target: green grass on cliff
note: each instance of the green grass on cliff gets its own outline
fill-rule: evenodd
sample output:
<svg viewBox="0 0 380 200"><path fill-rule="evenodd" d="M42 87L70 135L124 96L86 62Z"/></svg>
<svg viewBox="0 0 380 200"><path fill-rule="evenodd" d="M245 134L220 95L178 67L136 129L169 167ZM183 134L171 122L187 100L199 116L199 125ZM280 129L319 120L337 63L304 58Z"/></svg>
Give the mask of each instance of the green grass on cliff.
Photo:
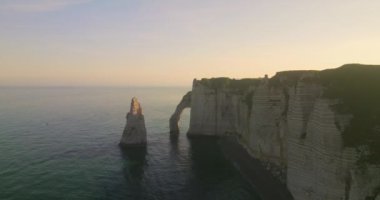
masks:
<svg viewBox="0 0 380 200"><path fill-rule="evenodd" d="M311 70L295 70L293 71L284 71L276 73L276 75L269 79L269 86L274 87L280 87L291 86L295 86L300 79L300 77L306 73L317 72L319 71ZM280 78L282 77L283 79Z"/></svg>
<svg viewBox="0 0 380 200"><path fill-rule="evenodd" d="M361 156L361 161L367 162L375 164L380 164L380 66L349 64L336 69L325 70L320 72L320 79L326 88L324 95L329 98L340 99L341 101L335 108L338 113L347 114L352 114L353 118L350 124L346 128L343 133L344 145L350 147L356 147L358 150L368 146L369 153L363 153L368 151L363 151Z"/></svg>
<svg viewBox="0 0 380 200"><path fill-rule="evenodd" d="M201 84L213 89L220 89L224 88L226 89L230 89L243 93L247 91L251 86L256 86L260 83L261 79L250 78L242 79L232 79L224 77L218 77L220 78L202 79L200 80Z"/></svg>
<svg viewBox="0 0 380 200"><path fill-rule="evenodd" d="M348 64L339 68L320 71L300 71L280 72L269 80L269 85L273 87L284 87L295 86L305 72L315 73L318 75L315 79L313 78L309 81L322 84L326 89L324 93L325 98L339 99L340 103L334 107L338 113L345 114L353 114L352 120L343 132L344 145L348 147L353 147L361 151L360 162L366 162L374 164L380 164L380 65L370 65ZM213 78L211 79L201 79L201 84L214 89L231 89L240 94L245 94L243 101L250 107L252 103L253 92L247 92L251 86L257 86L263 79L243 79L239 80L226 78ZM287 75L280 75L285 72Z"/></svg>

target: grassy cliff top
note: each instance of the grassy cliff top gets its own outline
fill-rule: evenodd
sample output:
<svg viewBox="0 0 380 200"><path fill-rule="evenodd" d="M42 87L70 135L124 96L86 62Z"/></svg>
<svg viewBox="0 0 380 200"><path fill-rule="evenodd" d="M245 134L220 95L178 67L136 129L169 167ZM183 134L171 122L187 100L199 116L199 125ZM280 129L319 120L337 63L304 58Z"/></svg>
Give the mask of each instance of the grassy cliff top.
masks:
<svg viewBox="0 0 380 200"><path fill-rule="evenodd" d="M338 68L319 71L290 71L280 72L270 79L269 84L276 87L296 86L297 82L300 81L302 76L306 74L313 74L312 78L307 79L310 83L321 84L325 89L323 94L325 98L338 99L340 103L332 107L336 112L342 114L351 114L353 117L350 123L343 131L343 137L344 145L348 147L354 147L361 151L360 162L367 162L375 164L380 164L380 65L347 64ZM306 79L301 80L306 82Z"/></svg>
<svg viewBox="0 0 380 200"><path fill-rule="evenodd" d="M351 147L368 147L370 153L361 155L362 161L366 161L372 163L380 164L380 65L370 65L348 64L335 69L322 70L319 74L319 80L325 88L324 96L328 98L340 99L342 102L334 107L338 113L347 114L352 114L353 118L350 124L346 128L343 133L344 145Z"/></svg>
<svg viewBox="0 0 380 200"><path fill-rule="evenodd" d="M236 79L232 79L224 77L217 77L219 78L202 79L199 81L202 85L215 89L219 89L223 88L235 90L243 92L249 89L249 87L259 85L262 79L258 78L254 78Z"/></svg>
<svg viewBox="0 0 380 200"><path fill-rule="evenodd" d="M325 88L324 93L324 98L339 99L340 103L333 108L340 114L352 114L353 118L348 126L343 132L344 145L348 147L354 147L358 149L367 149L362 152L361 161L377 164L380 164L380 65L347 64L338 68L319 71L308 70L290 71L285 71L277 73L276 75L269 79L269 85L276 87L294 87L304 74L309 74L313 75L307 80L311 83L320 84ZM259 85L263 79L243 79L237 80L223 77L219 78L203 79L198 81L203 85L216 89L221 88L225 88L232 89L241 93L245 93L249 87ZM247 99L253 98L248 95ZM247 100L248 104L252 102Z"/></svg>
<svg viewBox="0 0 380 200"><path fill-rule="evenodd" d="M303 75L308 74L315 74L319 72L315 70L295 70L293 71L287 71L277 72L273 77L269 79L269 85L273 87L274 87L295 86L298 81L300 80Z"/></svg>

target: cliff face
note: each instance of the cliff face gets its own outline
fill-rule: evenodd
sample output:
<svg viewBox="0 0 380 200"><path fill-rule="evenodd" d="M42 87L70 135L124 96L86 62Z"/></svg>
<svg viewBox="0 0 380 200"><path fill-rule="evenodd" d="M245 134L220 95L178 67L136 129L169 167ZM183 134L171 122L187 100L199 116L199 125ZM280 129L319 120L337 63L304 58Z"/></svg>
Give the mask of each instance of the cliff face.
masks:
<svg viewBox="0 0 380 200"><path fill-rule="evenodd" d="M226 88L218 88L205 85L200 81L193 81L193 87L191 99L191 113L190 124L188 134L189 136L204 135L216 135L221 136L227 134L236 134L246 131L241 129L247 125L247 106L242 104L242 93L236 89Z"/></svg>
<svg viewBox="0 0 380 200"><path fill-rule="evenodd" d="M201 135L236 135L241 143L253 157L259 159L266 168L287 185L295 200L330 200L336 199L357 200L380 199L380 168L378 160L364 161L361 156L370 154L369 150L372 144L348 145L343 136L352 125L356 116L354 112L340 112L335 108L341 105L345 99L326 97L326 90L331 86L322 81L324 74L317 71L291 71L278 73L270 79L257 79L248 86L241 88L231 87L236 80L223 80L216 84L209 84L218 80L194 80L191 101L191 116L188 136ZM378 152L372 151L370 158L376 158ZM375 121L380 118L376 116ZM370 130L379 130L375 128Z"/></svg>

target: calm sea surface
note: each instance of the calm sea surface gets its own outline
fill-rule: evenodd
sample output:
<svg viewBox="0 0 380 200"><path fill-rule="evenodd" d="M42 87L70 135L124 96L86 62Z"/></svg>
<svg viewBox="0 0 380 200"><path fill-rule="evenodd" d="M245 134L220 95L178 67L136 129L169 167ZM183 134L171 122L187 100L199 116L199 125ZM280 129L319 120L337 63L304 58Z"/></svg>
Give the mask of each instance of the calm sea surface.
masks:
<svg viewBox="0 0 380 200"><path fill-rule="evenodd" d="M164 199L174 200L203 199L228 200L237 199L259 199L253 189L239 174L232 164L224 158L215 140L189 140L185 135L189 122L189 110L185 111L180 122L181 134L177 141L171 141L169 137L168 119L179 101L189 88L0 88L0 200L54 200L139 199L159 200ZM146 149L123 151L117 146L125 124L126 113L129 109L130 99L134 96L138 97L143 108L148 134L148 145Z"/></svg>

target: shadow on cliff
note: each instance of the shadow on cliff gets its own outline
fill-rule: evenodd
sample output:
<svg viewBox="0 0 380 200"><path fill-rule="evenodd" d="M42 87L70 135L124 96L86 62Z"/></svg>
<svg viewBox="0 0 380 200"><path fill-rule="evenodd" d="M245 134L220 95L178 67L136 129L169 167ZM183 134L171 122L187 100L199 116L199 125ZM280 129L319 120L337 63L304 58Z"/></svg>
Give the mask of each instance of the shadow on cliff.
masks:
<svg viewBox="0 0 380 200"><path fill-rule="evenodd" d="M227 158L232 161L239 170L242 175L249 181L260 195L262 199L267 200L294 200L293 196L288 190L285 184L282 183L277 179L262 165L260 161L250 156L248 152L244 149L234 137L226 137L220 140L220 144L223 151Z"/></svg>
<svg viewBox="0 0 380 200"><path fill-rule="evenodd" d="M193 165L194 171L196 176L202 178L210 178L210 179L214 178L219 179L217 178L222 178L231 174L231 170L228 165L228 162L223 155L219 147L217 138L213 138L190 138L190 148L191 158Z"/></svg>
<svg viewBox="0 0 380 200"><path fill-rule="evenodd" d="M191 167L192 169L187 184L192 186L189 199L207 200L210 199L228 200L235 199L249 199L256 200L260 199L249 183L245 182L233 165L223 154L219 144L219 138L215 137L193 137L189 139L189 154L191 161Z"/></svg>

